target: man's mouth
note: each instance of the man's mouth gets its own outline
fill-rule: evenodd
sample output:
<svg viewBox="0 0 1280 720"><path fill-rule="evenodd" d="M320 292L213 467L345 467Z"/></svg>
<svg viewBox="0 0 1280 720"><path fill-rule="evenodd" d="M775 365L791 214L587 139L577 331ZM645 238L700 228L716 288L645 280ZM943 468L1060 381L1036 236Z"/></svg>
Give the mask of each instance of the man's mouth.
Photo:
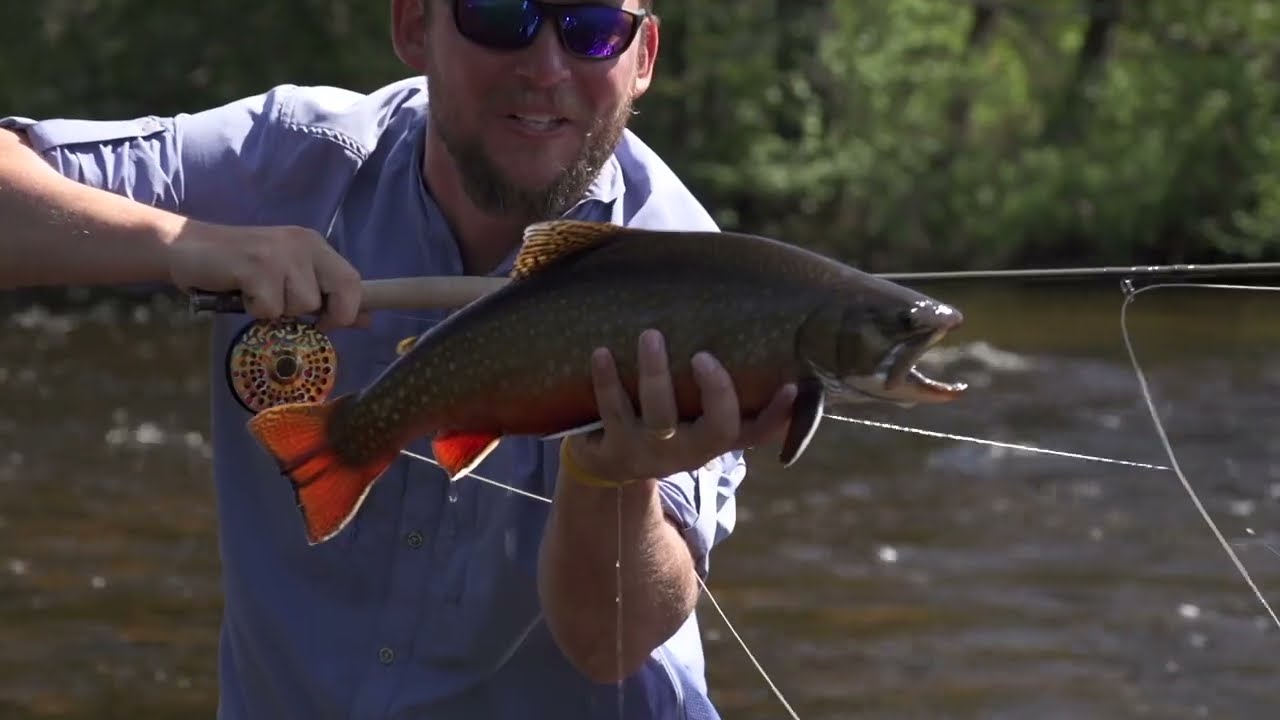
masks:
<svg viewBox="0 0 1280 720"><path fill-rule="evenodd" d="M568 123L568 118L542 114L509 114L508 118L514 120L521 128L534 133L547 133L556 131Z"/></svg>

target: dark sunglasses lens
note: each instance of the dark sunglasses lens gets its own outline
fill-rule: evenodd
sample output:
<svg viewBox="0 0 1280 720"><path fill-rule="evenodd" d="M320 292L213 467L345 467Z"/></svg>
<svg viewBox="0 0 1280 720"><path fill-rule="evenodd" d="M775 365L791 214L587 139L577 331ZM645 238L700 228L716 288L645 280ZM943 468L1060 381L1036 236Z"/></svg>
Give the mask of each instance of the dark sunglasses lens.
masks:
<svg viewBox="0 0 1280 720"><path fill-rule="evenodd" d="M561 17L561 29L565 46L572 53L590 58L607 59L622 54L633 35L633 28L638 19L631 14L614 7L589 5L571 7Z"/></svg>
<svg viewBox="0 0 1280 720"><path fill-rule="evenodd" d="M456 20L461 33L475 42L497 48L516 48L526 46L536 33L541 14L533 4L524 0L460 0L456 4Z"/></svg>

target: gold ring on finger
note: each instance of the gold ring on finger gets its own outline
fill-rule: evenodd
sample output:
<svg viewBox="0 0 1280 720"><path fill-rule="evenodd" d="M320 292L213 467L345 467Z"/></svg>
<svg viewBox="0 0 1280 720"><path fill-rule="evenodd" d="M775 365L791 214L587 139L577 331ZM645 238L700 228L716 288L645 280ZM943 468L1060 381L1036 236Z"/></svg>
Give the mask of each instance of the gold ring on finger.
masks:
<svg viewBox="0 0 1280 720"><path fill-rule="evenodd" d="M647 432L656 439L663 440L668 440L674 437L677 431L675 426L669 426L664 428L647 428Z"/></svg>

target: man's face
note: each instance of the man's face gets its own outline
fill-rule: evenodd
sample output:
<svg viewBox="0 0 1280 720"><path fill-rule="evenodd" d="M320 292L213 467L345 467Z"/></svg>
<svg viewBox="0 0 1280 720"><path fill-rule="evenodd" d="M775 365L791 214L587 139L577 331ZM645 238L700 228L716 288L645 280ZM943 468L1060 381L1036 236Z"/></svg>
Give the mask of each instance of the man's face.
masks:
<svg viewBox="0 0 1280 720"><path fill-rule="evenodd" d="M460 34L453 15L453 0L424 0L427 5L420 71L429 79L431 131L439 136L454 161L466 191L477 206L490 213L516 215L529 222L557 216L578 200L612 153L626 125L634 102L648 87L658 43L656 24L647 21L625 54L603 61L580 59L567 52L557 36L554 18L545 18L531 46L513 51L494 50L474 43ZM639 0L604 0L604 4L635 10Z"/></svg>

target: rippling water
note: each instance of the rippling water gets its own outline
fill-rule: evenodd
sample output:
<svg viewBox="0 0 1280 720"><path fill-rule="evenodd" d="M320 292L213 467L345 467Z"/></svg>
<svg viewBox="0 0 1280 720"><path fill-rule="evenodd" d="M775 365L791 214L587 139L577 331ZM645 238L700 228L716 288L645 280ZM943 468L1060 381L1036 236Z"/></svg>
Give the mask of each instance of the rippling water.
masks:
<svg viewBox="0 0 1280 720"><path fill-rule="evenodd" d="M827 420L798 468L777 470L767 452L755 454L752 474L741 491L739 529L713 556L710 589L801 718L1271 718L1279 702L1277 632L1172 473L1021 452ZM205 326L168 302L136 306L101 301L59 311L21 302L0 323L0 717L211 717L220 601L206 423ZM927 288L964 308L968 325L932 357L934 375L967 379L974 387L967 399L943 408L852 410L844 414L939 431L1162 465L1168 465L1120 339L1118 289L1065 285ZM1278 299L1259 293L1161 290L1141 296L1130 311L1134 342L1181 466L1269 600L1280 601L1280 556L1263 544L1280 548L1280 444L1272 431L1280 386ZM784 711L705 598L701 609L715 697L726 718L779 718Z"/></svg>

